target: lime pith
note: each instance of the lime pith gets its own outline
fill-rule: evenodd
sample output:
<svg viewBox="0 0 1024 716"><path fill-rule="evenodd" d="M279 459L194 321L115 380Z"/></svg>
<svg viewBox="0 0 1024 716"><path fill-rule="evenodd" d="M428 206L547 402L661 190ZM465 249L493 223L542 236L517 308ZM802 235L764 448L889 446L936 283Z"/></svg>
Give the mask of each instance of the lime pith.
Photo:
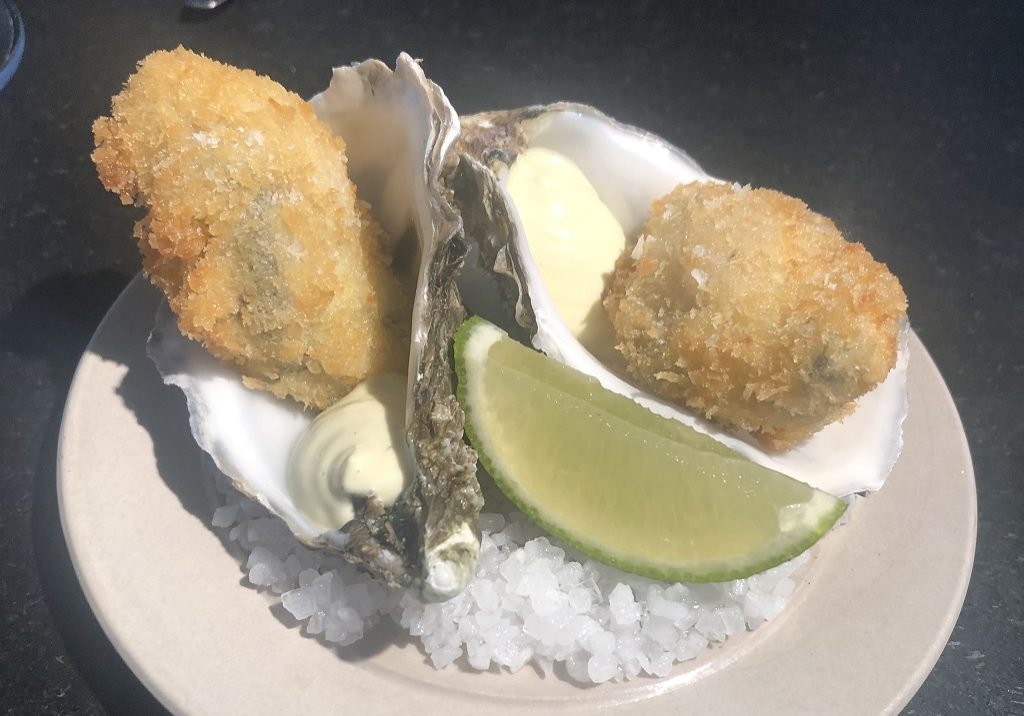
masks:
<svg viewBox="0 0 1024 716"><path fill-rule="evenodd" d="M455 337L458 397L467 415L467 435L501 490L539 525L596 559L638 574L668 580L708 582L747 577L794 557L818 540L845 511L846 502L748 460L710 438L678 422L659 417L625 397L606 391L597 381L521 345L481 318L470 318L460 328Z"/></svg>

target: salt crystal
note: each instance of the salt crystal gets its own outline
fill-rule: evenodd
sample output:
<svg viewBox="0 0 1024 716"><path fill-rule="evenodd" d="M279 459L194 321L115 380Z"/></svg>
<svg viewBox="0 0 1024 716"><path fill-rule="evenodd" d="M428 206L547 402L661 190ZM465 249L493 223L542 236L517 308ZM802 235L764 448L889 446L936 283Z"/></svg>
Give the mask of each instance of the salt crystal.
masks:
<svg viewBox="0 0 1024 716"><path fill-rule="evenodd" d="M269 516L264 508L240 496L224 481L227 503L214 512L214 524L229 528L228 536L249 552L245 567L252 583L281 592L281 605L304 625L305 632L341 644L353 643L385 613L416 637L436 668L442 668L464 654L463 668L518 670L531 661L542 674L559 673L556 662L563 662L570 678L584 683L629 679L645 674L668 676L675 661L694 658L707 649L709 640L717 641L778 615L796 585L790 575L809 558L806 554L749 579L702 585L666 584L628 574L599 563L553 540L522 514L481 514L482 535L476 576L464 593L444 603L424 604L416 591L384 587L341 558L308 549L297 542L282 520Z"/></svg>
<svg viewBox="0 0 1024 716"><path fill-rule="evenodd" d="M599 631L588 636L586 641L587 647L591 654L608 654L612 653L616 645L616 639L614 634L606 631Z"/></svg>
<svg viewBox="0 0 1024 716"><path fill-rule="evenodd" d="M726 631L725 624L720 613L716 610L710 610L703 613L698 619L696 623L696 630L710 641L723 641L726 637Z"/></svg>
<svg viewBox="0 0 1024 716"><path fill-rule="evenodd" d="M674 660L674 653L666 651L651 660L648 672L656 676L661 677L667 676L671 671Z"/></svg>
<svg viewBox="0 0 1024 716"><path fill-rule="evenodd" d="M499 611L483 611L481 612L477 612L472 618L476 623L480 629L487 629L496 625L504 619Z"/></svg>
<svg viewBox="0 0 1024 716"><path fill-rule="evenodd" d="M521 578L513 589L514 593L524 596L542 595L558 588L558 583L556 578L545 566L544 571L530 571Z"/></svg>
<svg viewBox="0 0 1024 716"><path fill-rule="evenodd" d="M782 579L777 583L772 591L774 595L783 598L789 598L795 587L795 582L787 577Z"/></svg>
<svg viewBox="0 0 1024 716"><path fill-rule="evenodd" d="M678 593L658 590L648 596L648 609L651 615L664 618L681 628L687 628L693 624L695 617L693 610L688 604L671 599L668 595L674 595Z"/></svg>
<svg viewBox="0 0 1024 716"><path fill-rule="evenodd" d="M315 635L322 633L323 629L323 623L325 615L324 611L316 611L306 623L306 630L308 634Z"/></svg>
<svg viewBox="0 0 1024 716"><path fill-rule="evenodd" d="M269 586L281 580L284 575L283 563L272 553L264 547L257 547L251 552L246 564L249 571L248 578L251 583L258 586Z"/></svg>
<svg viewBox="0 0 1024 716"><path fill-rule="evenodd" d="M523 628L523 633L530 637L534 638L542 644L548 646L552 646L556 643L560 630L560 626L537 614L531 614L525 618Z"/></svg>
<svg viewBox="0 0 1024 716"><path fill-rule="evenodd" d="M250 569L255 565L261 563L265 564L268 560L277 559L265 546L257 546L251 551L246 563L246 568Z"/></svg>
<svg viewBox="0 0 1024 716"><path fill-rule="evenodd" d="M501 514L493 513L480 513L478 520L478 524L481 531L487 533L493 533L498 532L504 528L506 523L505 519Z"/></svg>
<svg viewBox="0 0 1024 716"><path fill-rule="evenodd" d="M591 656L587 663L587 672L590 680L596 683L601 683L610 680L619 673L617 658L609 653Z"/></svg>
<svg viewBox="0 0 1024 716"><path fill-rule="evenodd" d="M747 585L748 593L753 592L760 593L770 591L776 580L772 578L770 574L766 573L762 573L751 576L747 580Z"/></svg>
<svg viewBox="0 0 1024 716"><path fill-rule="evenodd" d="M521 613L528 604L528 601L523 597L515 594L505 593L501 595L501 608L506 611L510 612Z"/></svg>
<svg viewBox="0 0 1024 716"><path fill-rule="evenodd" d="M569 620L564 626L559 638L560 643L570 644L577 643L582 644L586 642L590 636L599 632L603 631L600 624L596 620L589 616L585 615L576 615Z"/></svg>
<svg viewBox="0 0 1024 716"><path fill-rule="evenodd" d="M334 579L334 575L331 571L317 577L310 583L309 588L312 597L318 608L325 609L331 602L331 586Z"/></svg>
<svg viewBox="0 0 1024 716"><path fill-rule="evenodd" d="M440 603L440 609L441 617L445 620L452 620L460 618L466 615L471 607L472 601L467 593L464 591L444 602Z"/></svg>
<svg viewBox="0 0 1024 716"><path fill-rule="evenodd" d="M786 602L784 598L772 595L767 595L765 599L764 614L765 619L769 620L773 619L781 613L785 606Z"/></svg>
<svg viewBox="0 0 1024 716"><path fill-rule="evenodd" d="M371 596L369 587L365 584L356 584L346 588L344 591L345 598L351 608L361 617L367 617L376 611L374 601Z"/></svg>
<svg viewBox="0 0 1024 716"><path fill-rule="evenodd" d="M478 670L483 671L488 669L492 659L493 649L490 647L479 642L468 643L466 648L468 661L471 667Z"/></svg>
<svg viewBox="0 0 1024 716"><path fill-rule="evenodd" d="M493 581L479 578L470 583L469 590L480 609L486 611L497 609L500 603L500 599L497 590Z"/></svg>
<svg viewBox="0 0 1024 716"><path fill-rule="evenodd" d="M510 590L514 592L517 590L519 582L526 570L523 565L524 559L524 555L522 551L516 551L503 563L499 566L499 572L509 584Z"/></svg>
<svg viewBox="0 0 1024 716"><path fill-rule="evenodd" d="M523 668L530 660L534 653L533 649L529 647L524 647L511 652L507 661L506 665L512 673L515 673Z"/></svg>
<svg viewBox="0 0 1024 716"><path fill-rule="evenodd" d="M480 637L479 629L474 619L466 619L458 622L457 634L460 639L468 645L474 641L482 641Z"/></svg>
<svg viewBox="0 0 1024 716"><path fill-rule="evenodd" d="M635 657L624 660L620 662L620 668L622 673L625 678L630 679L634 678L640 674L640 672L648 670L648 663L646 658L642 653L638 653ZM643 658L643 663L640 662Z"/></svg>
<svg viewBox="0 0 1024 716"><path fill-rule="evenodd" d="M708 640L696 631L690 631L677 643L675 651L675 656L677 660L682 661L693 659L704 651L708 645Z"/></svg>
<svg viewBox="0 0 1024 716"><path fill-rule="evenodd" d="M671 619L666 617L653 615L646 620L640 633L660 645L666 648L670 647L677 639L678 633Z"/></svg>
<svg viewBox="0 0 1024 716"><path fill-rule="evenodd" d="M234 524L239 514L240 510L238 504L232 505L225 505L216 509L212 518L212 524L216 527L228 527Z"/></svg>
<svg viewBox="0 0 1024 716"><path fill-rule="evenodd" d="M568 594L568 604L571 609L577 613L588 613L592 607L593 601L591 590L582 587L578 587L570 590Z"/></svg>
<svg viewBox="0 0 1024 716"><path fill-rule="evenodd" d="M723 621L726 634L730 636L746 629L746 624L743 610L739 605L734 604L722 607L718 611Z"/></svg>
<svg viewBox="0 0 1024 716"><path fill-rule="evenodd" d="M588 683L590 679L588 671L588 666L589 656L582 651L577 651L570 654L565 661L565 666L570 677L576 681L581 682Z"/></svg>
<svg viewBox="0 0 1024 716"><path fill-rule="evenodd" d="M530 602L531 606L536 613L544 616L567 611L569 602L569 598L567 594L556 589L545 592L535 593L530 596Z"/></svg>
<svg viewBox="0 0 1024 716"><path fill-rule="evenodd" d="M692 595L685 585L679 583L675 583L665 588L662 594L666 600L675 602L686 603L692 599Z"/></svg>
<svg viewBox="0 0 1024 716"><path fill-rule="evenodd" d="M451 663L462 654L461 647L451 646L440 648L430 653L430 659L435 668L440 669L445 667Z"/></svg>
<svg viewBox="0 0 1024 716"><path fill-rule="evenodd" d="M643 647L646 640L638 633L628 632L618 634L616 653L619 658L622 671L626 678L632 678L638 675L641 670L646 670L648 661Z"/></svg>
<svg viewBox="0 0 1024 716"><path fill-rule="evenodd" d="M637 675L642 671L650 673L650 659L649 655L642 651L638 651L630 655L630 658L623 658L621 666L623 671L627 678L632 678Z"/></svg>
<svg viewBox="0 0 1024 716"><path fill-rule="evenodd" d="M547 559L553 560L557 562L562 560L565 554L564 550L559 547L551 545L550 541L545 537L539 537L528 542L524 545L524 552L528 560Z"/></svg>
<svg viewBox="0 0 1024 716"><path fill-rule="evenodd" d="M302 562L298 555L293 553L288 555L284 561L284 565L286 570L293 579L296 579L303 568L302 566Z"/></svg>
<svg viewBox="0 0 1024 716"><path fill-rule="evenodd" d="M443 620L443 615L441 606L432 602L431 604L425 604L423 610L423 618L422 623L423 633L427 634L437 631Z"/></svg>
<svg viewBox="0 0 1024 716"><path fill-rule="evenodd" d="M308 591L301 588L284 592L281 596L282 605L291 613L294 618L301 621L308 618L315 612L316 608L314 603Z"/></svg>
<svg viewBox="0 0 1024 716"><path fill-rule="evenodd" d="M619 583L609 595L609 608L611 612L613 624L617 626L627 626L637 621L640 616L640 607L634 600L632 589L627 585Z"/></svg>
<svg viewBox="0 0 1024 716"><path fill-rule="evenodd" d="M582 565L578 562L573 561L565 564L559 569L556 575L559 585L563 588L574 587L582 583L583 575L583 570Z"/></svg>
<svg viewBox="0 0 1024 716"><path fill-rule="evenodd" d="M494 572L500 564L504 561L505 557L502 553L486 535L484 536L488 544L482 544L477 563L477 575L488 575Z"/></svg>
<svg viewBox="0 0 1024 716"><path fill-rule="evenodd" d="M265 586L271 583L271 570L265 563L261 562L254 565L249 571L248 578L251 583L258 586Z"/></svg>
<svg viewBox="0 0 1024 716"><path fill-rule="evenodd" d="M338 643L343 646L353 643L363 635L363 621L353 609L336 603L333 608L328 610L324 626L324 638L329 641Z"/></svg>

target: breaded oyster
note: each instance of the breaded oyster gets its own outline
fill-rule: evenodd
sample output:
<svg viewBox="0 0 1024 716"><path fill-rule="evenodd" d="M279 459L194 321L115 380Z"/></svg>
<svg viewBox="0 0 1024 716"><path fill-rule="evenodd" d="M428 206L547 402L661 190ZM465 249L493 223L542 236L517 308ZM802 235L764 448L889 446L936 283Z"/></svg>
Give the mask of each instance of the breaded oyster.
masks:
<svg viewBox="0 0 1024 716"><path fill-rule="evenodd" d="M630 374L642 387L728 426L748 431L769 449L785 449L850 411L856 399L885 379L896 360L900 324L905 318L906 298L898 280L861 245L845 241L832 221L811 211L803 202L775 191L715 183L683 184L656 202L635 248L619 260L604 301Z"/></svg>
<svg viewBox="0 0 1024 716"><path fill-rule="evenodd" d="M92 155L105 188L148 211L135 227L146 273L165 293L183 334L202 342L211 354L239 365L247 385L326 409L364 378L386 371L406 372L411 304L381 249L381 232L347 175L344 143L324 126L301 98L255 72L229 67L180 48L147 56L113 102L112 117L97 119L93 128L97 148Z"/></svg>

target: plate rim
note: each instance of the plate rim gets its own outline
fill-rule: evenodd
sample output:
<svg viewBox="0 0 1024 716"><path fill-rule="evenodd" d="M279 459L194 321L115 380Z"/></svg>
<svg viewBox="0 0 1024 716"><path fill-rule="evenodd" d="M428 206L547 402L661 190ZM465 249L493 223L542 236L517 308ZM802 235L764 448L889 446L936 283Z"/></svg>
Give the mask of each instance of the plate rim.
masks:
<svg viewBox="0 0 1024 716"><path fill-rule="evenodd" d="M106 636L136 677L169 710L178 714L183 706L147 666L136 659L131 644L124 638L94 590L96 586L85 568L85 558L72 536L74 529L69 523L69 509L65 492L66 476L71 468L67 464L67 436L75 423L74 410L79 394L86 390L84 379L89 366L90 357L98 354L93 349L116 318L117 309L122 308L134 293L152 288L141 273L132 278L115 300L95 329L77 365L65 400L58 439L56 467L57 494L61 525L71 562L88 604ZM888 710L897 711L908 703L929 675L940 657L961 613L973 570L977 541L977 487L969 443L950 391L930 354L916 333L910 331L915 350L914 362L923 362L933 370L943 390L937 392L946 413L952 416L958 439L957 449L964 457L961 477L968 483L969 507L966 528L969 539L964 545L968 557L958 571L954 598L945 612L940 628L921 657L910 678L891 697Z"/></svg>

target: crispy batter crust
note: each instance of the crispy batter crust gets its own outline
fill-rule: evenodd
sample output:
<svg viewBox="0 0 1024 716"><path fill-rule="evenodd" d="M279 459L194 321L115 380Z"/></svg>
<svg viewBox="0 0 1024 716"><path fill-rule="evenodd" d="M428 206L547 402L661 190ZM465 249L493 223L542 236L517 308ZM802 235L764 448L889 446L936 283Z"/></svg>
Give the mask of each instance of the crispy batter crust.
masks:
<svg viewBox="0 0 1024 716"><path fill-rule="evenodd" d="M906 313L906 298L898 280L861 245L847 242L830 220L813 212L800 200L769 190L710 183L682 185L654 203L638 247L620 258L604 300L630 373L646 389L695 410L720 423L751 432L768 449L785 449L850 411L856 399L883 380L895 363L900 323Z"/></svg>
<svg viewBox="0 0 1024 716"><path fill-rule="evenodd" d="M334 403L360 381L382 371L406 372L411 304L380 249L380 231L347 175L344 143L319 122L305 102L268 78L215 62L180 48L147 56L113 102L112 116L98 119L93 126L96 148L92 156L103 184L123 201L149 210L135 227L146 273L164 292L184 334L203 343L212 354L240 365L246 384L323 409Z"/></svg>

